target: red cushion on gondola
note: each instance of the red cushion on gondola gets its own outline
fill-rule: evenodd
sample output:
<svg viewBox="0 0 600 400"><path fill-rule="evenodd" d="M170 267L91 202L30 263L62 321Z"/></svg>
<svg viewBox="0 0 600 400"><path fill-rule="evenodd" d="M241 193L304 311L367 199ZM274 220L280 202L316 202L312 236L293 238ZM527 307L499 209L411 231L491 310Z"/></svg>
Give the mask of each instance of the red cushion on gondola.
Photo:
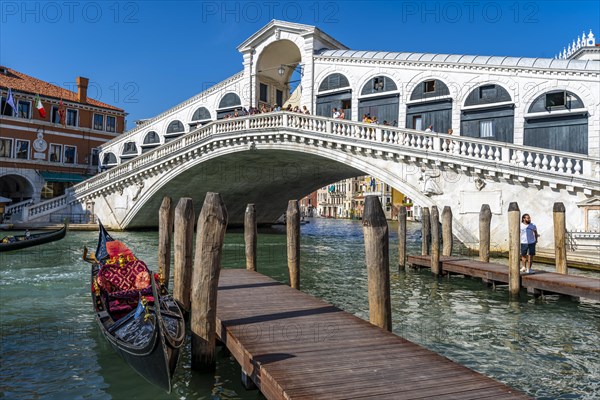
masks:
<svg viewBox="0 0 600 400"><path fill-rule="evenodd" d="M133 255L133 252L123 243L117 240L112 241L106 242L106 248L108 253L110 257L115 257L121 254L126 258L127 258L127 256Z"/></svg>
<svg viewBox="0 0 600 400"><path fill-rule="evenodd" d="M135 260L127 263L122 267L115 264L107 264L102 267L98 274L98 282L103 288L109 292L137 289L137 290L144 289L144 287L139 287L140 282L146 282L146 280L142 278L148 275L148 270L146 264L140 260ZM149 286L149 279L148 278L146 287ZM138 286L135 285L137 281Z"/></svg>

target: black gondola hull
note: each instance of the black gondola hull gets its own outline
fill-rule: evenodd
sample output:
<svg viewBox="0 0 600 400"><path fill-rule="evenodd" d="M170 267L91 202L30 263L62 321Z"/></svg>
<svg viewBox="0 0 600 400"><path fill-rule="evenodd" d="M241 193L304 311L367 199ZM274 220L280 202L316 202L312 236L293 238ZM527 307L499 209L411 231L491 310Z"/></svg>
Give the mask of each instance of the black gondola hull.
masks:
<svg viewBox="0 0 600 400"><path fill-rule="evenodd" d="M25 239L25 235L14 236L17 240L11 243L0 243L0 252L11 251L25 248L43 244L59 240L65 237L67 230L68 225L66 224L60 229L55 231L31 235L30 239Z"/></svg>
<svg viewBox="0 0 600 400"><path fill-rule="evenodd" d="M100 289L95 282L101 265L95 260L92 264L91 283L91 292L98 325L103 335L111 346L124 360L127 364L148 381L166 391L170 393L172 378L176 367L180 349L185 337L185 326L183 316L178 306L164 286L155 282L151 273L153 305L147 308L144 315L136 315L136 309L132 310L126 315L116 319L108 310L107 293ZM101 236L106 235L100 242L113 241L101 225Z"/></svg>

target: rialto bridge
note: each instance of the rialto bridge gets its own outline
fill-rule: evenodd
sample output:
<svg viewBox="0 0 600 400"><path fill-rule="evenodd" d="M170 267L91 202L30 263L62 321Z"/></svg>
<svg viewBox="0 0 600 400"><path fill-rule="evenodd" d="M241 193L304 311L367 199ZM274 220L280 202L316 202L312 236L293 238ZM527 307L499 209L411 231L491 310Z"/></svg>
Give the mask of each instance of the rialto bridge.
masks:
<svg viewBox="0 0 600 400"><path fill-rule="evenodd" d="M567 209L567 230L583 230L600 207L600 62L590 58L599 54L582 39L564 59L546 59L352 51L315 27L274 20L237 47L243 56L243 71L151 119L101 147L103 172L75 186L69 195L25 208L25 219L40 220L59 209L91 209L107 225L121 229L157 226L157 210L163 197L193 197L198 209L207 191L221 192L227 205L230 223L242 223L246 203L256 203L259 222L272 222L284 212L288 199L297 199L329 183L359 175L373 175L424 206L453 207L455 235L466 244L475 247L478 242L478 215L482 204L489 204L493 213L492 240L497 249L505 249L508 240L506 215L509 202L517 201L522 211L530 213L540 229L540 247L552 247L552 203L562 201ZM280 111L227 118L246 109L268 105L305 105L314 115ZM358 116L368 113L391 125L363 123ZM346 120L330 118L332 107L345 110ZM292 78L299 78L299 86L290 94ZM442 133L449 129L455 129L452 136ZM434 132L423 131L432 124Z"/></svg>

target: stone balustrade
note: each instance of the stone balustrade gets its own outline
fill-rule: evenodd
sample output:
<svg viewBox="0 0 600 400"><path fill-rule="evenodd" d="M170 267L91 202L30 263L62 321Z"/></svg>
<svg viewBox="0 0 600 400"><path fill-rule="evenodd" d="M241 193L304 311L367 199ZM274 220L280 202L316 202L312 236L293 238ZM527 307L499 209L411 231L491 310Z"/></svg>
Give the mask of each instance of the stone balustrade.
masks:
<svg viewBox="0 0 600 400"><path fill-rule="evenodd" d="M167 157L172 157L204 143L208 140L225 134L240 133L240 136L271 130L287 131L296 134L309 134L316 133L342 142L347 141L356 145L356 141L360 141L362 146L368 146L368 142L378 145L390 146L390 150L406 150L421 158L436 157L449 163L456 163L459 159L467 160L479 165L482 170L492 166L505 166L529 171L526 177L535 178L536 171L545 174L545 180L554 175L558 178L563 178L568 175L585 179L598 179L600 175L600 160L595 160L585 155L549 150L462 136L451 136L441 133L428 132L350 121L286 112L275 112L215 121L125 163L121 164L74 187L76 196L128 176L133 172L150 166Z"/></svg>

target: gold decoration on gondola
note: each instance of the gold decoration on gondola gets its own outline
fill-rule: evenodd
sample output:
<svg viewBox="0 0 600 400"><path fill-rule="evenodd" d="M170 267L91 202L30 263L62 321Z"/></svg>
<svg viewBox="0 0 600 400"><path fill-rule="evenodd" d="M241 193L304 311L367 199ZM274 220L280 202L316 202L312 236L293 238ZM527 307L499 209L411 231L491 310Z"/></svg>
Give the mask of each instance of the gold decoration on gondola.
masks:
<svg viewBox="0 0 600 400"><path fill-rule="evenodd" d="M93 284L94 291L96 296L99 296L100 294L100 288L98 282L98 278L96 277L94 277Z"/></svg>
<svg viewBox="0 0 600 400"><path fill-rule="evenodd" d="M148 306L148 302L146 298L147 297L142 296L141 303L144 308L145 312L144 317L144 322L147 322L151 315Z"/></svg>

